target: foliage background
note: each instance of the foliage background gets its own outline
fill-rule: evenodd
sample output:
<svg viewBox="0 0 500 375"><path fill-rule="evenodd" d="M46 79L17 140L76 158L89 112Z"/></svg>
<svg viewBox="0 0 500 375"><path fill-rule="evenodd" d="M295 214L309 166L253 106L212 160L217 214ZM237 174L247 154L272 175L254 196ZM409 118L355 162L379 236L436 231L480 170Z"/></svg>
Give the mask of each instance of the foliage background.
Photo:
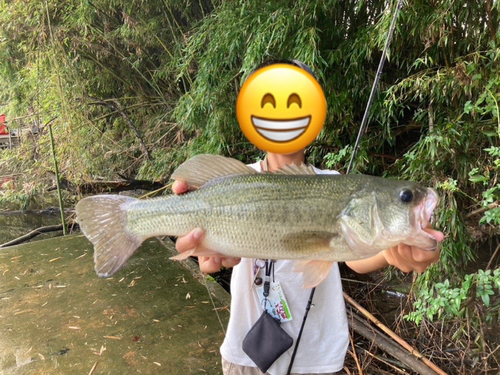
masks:
<svg viewBox="0 0 500 375"><path fill-rule="evenodd" d="M0 153L0 175L17 174L16 183L11 190L2 191L1 201L29 207L46 199L47 172L53 170L47 127L55 129L57 154L64 177L76 184L98 178L115 179L118 174L134 178L166 181L175 167L186 158L201 152L224 154L249 162L263 156L241 134L235 117L235 102L239 88L253 67L270 58L296 58L308 64L317 74L327 97L328 114L323 131L307 151L311 163L345 172L397 1L370 0L348 1L331 0L265 1L182 0L10 1L0 1L0 112L6 112L11 128L25 129L22 147ZM476 270L498 268L498 231L500 220L498 171L500 166L500 68L499 2L495 0L418 0L404 2L355 168L357 172L416 180L438 189L442 197L435 225L446 233L441 262L420 277L415 287L416 308L409 317L418 322L447 318L460 328L456 337L477 348L475 358L495 349L498 342L487 333L479 319L463 328L470 316L478 315L498 325L500 273ZM26 132L35 125L41 131L36 135ZM65 197L69 202L77 198L68 192ZM468 355L472 367L474 354Z"/></svg>

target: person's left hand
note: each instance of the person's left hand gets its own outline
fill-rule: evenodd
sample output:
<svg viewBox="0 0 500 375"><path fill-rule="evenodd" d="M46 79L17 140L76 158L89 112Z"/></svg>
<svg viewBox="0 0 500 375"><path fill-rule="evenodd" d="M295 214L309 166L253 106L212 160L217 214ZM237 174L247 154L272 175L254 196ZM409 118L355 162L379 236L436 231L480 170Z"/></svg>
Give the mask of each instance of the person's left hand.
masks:
<svg viewBox="0 0 500 375"><path fill-rule="evenodd" d="M220 271L223 266L227 268L233 267L240 262L240 258L229 257L205 256L198 256L200 270L205 273L212 273ZM189 233L183 236L178 237L176 244L176 249L180 252L188 251L196 248L201 249L203 248L202 241L204 234L203 228L195 228ZM173 183L172 190L176 195L187 193L190 191L189 186L183 181L178 180Z"/></svg>
<svg viewBox="0 0 500 375"><path fill-rule="evenodd" d="M415 246L411 246L404 244L400 244L398 245L386 250L381 253L388 263L405 272L415 271L419 273L423 273L429 265L438 261L440 256L440 251L439 247L434 251L423 250ZM433 235L440 244L444 239L444 234L430 227L425 230L430 234Z"/></svg>

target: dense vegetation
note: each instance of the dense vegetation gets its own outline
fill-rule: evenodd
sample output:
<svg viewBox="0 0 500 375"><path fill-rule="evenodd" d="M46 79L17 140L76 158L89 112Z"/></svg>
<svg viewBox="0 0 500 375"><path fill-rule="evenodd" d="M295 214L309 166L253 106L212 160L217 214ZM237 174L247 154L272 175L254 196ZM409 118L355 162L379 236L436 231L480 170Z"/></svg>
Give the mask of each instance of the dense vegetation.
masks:
<svg viewBox="0 0 500 375"><path fill-rule="evenodd" d="M323 131L307 153L314 164L345 171L373 81L396 2L379 0L355 1L321 0L286 1L156 0L133 2L121 0L75 1L0 1L0 112L6 112L11 128L28 129L39 127L39 134L25 133L21 147L1 152L0 175L17 174L11 189L2 191L1 202L16 202L26 207L46 196L47 172L53 170L47 126L53 127L59 164L65 178L76 184L99 178L116 179L118 174L134 178L166 181L174 168L189 156L203 152L222 154L250 161L262 156L242 135L235 118L235 100L241 84L254 67L268 58L297 58L311 66L318 76L327 97L328 113ZM448 321L440 347L453 346L461 353L459 362L450 361L449 368L471 373L473 369L499 368L498 335L486 326L498 326L500 301L499 241L500 95L500 3L496 0L417 0L406 2L400 14L379 89L355 166L356 172L412 179L437 188L443 198L434 224L446 233L441 262L419 278L415 288L415 309L406 317L432 332L433 322ZM68 192L65 197L70 202L75 196Z"/></svg>

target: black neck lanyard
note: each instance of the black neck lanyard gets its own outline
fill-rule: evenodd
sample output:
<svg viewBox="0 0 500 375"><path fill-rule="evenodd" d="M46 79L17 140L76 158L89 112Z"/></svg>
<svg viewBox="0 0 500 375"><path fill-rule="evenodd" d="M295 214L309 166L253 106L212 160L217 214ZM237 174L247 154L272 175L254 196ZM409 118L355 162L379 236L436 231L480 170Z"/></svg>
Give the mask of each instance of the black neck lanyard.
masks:
<svg viewBox="0 0 500 375"><path fill-rule="evenodd" d="M268 300L268 298L270 290L270 285L271 273L273 273L273 280L274 278L274 261L272 260L266 259L265 266L265 275L263 288L264 304L264 308L266 308Z"/></svg>

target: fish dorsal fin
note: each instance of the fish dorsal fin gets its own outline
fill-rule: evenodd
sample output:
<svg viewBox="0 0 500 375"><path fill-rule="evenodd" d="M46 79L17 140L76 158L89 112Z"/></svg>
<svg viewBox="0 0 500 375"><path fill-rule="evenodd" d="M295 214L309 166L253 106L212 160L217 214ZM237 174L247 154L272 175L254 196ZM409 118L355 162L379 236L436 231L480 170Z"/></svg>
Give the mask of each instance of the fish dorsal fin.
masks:
<svg viewBox="0 0 500 375"><path fill-rule="evenodd" d="M216 178L231 175L245 175L258 173L254 169L235 159L225 157L217 155L201 154L193 157L181 164L174 172L171 177L172 179L185 181L190 188L199 188L207 182Z"/></svg>
<svg viewBox="0 0 500 375"><path fill-rule="evenodd" d="M276 173L274 174L291 175L315 175L317 174L312 166L302 163L301 165L291 164L292 165L287 165L280 169L273 173Z"/></svg>

